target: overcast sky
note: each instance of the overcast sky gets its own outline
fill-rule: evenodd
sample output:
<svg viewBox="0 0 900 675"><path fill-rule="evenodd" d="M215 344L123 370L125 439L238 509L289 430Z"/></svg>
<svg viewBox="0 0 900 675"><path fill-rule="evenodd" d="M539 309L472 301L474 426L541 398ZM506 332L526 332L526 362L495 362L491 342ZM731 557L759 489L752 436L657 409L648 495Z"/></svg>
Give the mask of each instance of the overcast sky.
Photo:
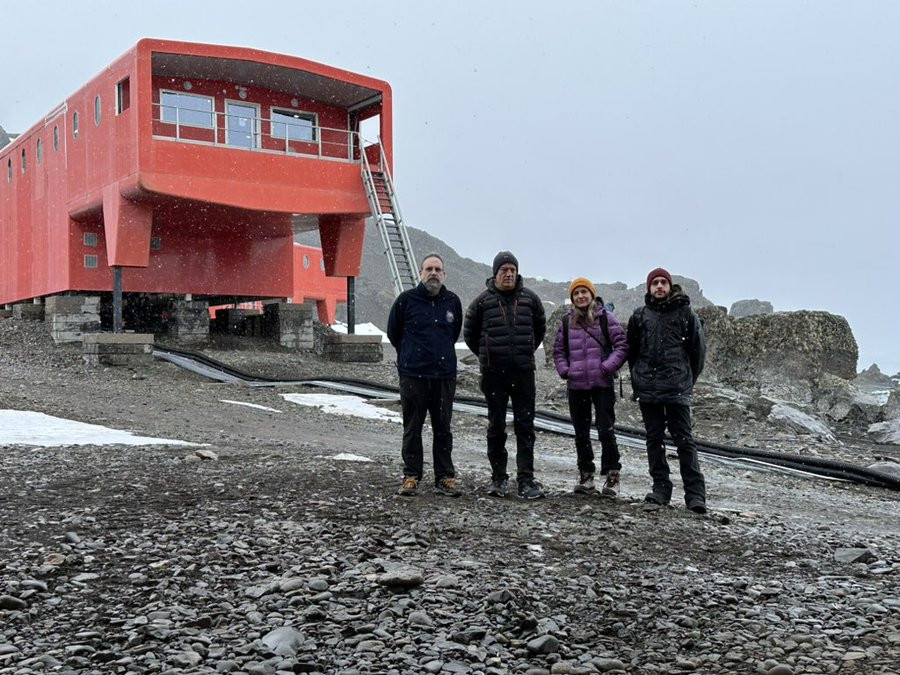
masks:
<svg viewBox="0 0 900 675"><path fill-rule="evenodd" d="M747 297L771 300L776 310L823 309L847 317L860 346L860 370L876 361L888 373L900 372L896 304L882 299L893 291L900 242L900 91L898 87L900 2L856 0L683 1L473 2L372 1L260 3L156 0L148 3L44 0L3 5L0 124L12 133L26 129L143 36L246 46L295 55L384 79L392 85L395 98L395 181L406 221L442 239L463 255L487 263L500 248L515 251L523 273L561 281L586 275L599 282L640 283L656 265L698 280L706 296L722 306Z"/></svg>

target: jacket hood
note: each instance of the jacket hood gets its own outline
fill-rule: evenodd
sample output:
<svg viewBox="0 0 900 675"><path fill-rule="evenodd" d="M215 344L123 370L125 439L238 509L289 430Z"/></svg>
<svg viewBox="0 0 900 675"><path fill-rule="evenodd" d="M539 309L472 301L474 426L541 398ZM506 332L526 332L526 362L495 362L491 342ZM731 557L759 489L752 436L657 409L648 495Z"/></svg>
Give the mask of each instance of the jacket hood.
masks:
<svg viewBox="0 0 900 675"><path fill-rule="evenodd" d="M690 305L690 299L683 291L679 284L673 284L671 292L665 299L657 301L649 292L645 293L645 305L649 308L664 312L673 310L686 305Z"/></svg>

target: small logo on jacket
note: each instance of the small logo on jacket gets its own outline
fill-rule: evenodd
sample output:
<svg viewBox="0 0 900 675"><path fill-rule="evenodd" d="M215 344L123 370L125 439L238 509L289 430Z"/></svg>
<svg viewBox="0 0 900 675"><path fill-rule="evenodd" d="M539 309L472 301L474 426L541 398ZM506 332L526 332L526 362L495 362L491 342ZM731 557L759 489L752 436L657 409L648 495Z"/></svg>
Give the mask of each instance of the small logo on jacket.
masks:
<svg viewBox="0 0 900 675"><path fill-rule="evenodd" d="M448 310L446 313L446 321L451 324L454 320L454 314L452 311Z"/></svg>

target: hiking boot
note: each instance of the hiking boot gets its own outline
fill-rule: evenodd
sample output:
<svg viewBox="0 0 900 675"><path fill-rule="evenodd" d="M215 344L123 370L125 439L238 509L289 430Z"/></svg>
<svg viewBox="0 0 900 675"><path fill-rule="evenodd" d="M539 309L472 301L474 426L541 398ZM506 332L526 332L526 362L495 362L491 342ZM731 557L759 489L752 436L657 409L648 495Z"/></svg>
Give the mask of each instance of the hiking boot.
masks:
<svg viewBox="0 0 900 675"><path fill-rule="evenodd" d="M447 477L440 480L435 487L435 493L441 495L452 497L460 497L462 493L457 489L455 478L451 478Z"/></svg>
<svg viewBox="0 0 900 675"><path fill-rule="evenodd" d="M487 493L488 495L501 498L505 498L508 493L508 479L494 479L488 488Z"/></svg>
<svg viewBox="0 0 900 675"><path fill-rule="evenodd" d="M404 478L402 485L397 494L404 496L416 496L418 493L418 480L414 477L408 476Z"/></svg>
<svg viewBox="0 0 900 675"><path fill-rule="evenodd" d="M666 497L666 496L654 491L650 491L652 492L647 493L644 499L645 502L655 504L662 506L665 506L669 504L670 498Z"/></svg>
<svg viewBox="0 0 900 675"><path fill-rule="evenodd" d="M686 507L691 511L698 514L707 514L707 508L704 500L698 498L694 498L689 501Z"/></svg>
<svg viewBox="0 0 900 675"><path fill-rule="evenodd" d="M545 497L545 494L538 483L532 479L525 479L518 482L518 496L524 499L533 500Z"/></svg>
<svg viewBox="0 0 900 675"><path fill-rule="evenodd" d="M593 492L595 490L594 477L593 473L581 472L578 480L573 490L576 493L588 494Z"/></svg>
<svg viewBox="0 0 900 675"><path fill-rule="evenodd" d="M619 490L620 474L619 470L609 470L606 477L606 480L602 488L601 492L602 496L615 497L618 495Z"/></svg>

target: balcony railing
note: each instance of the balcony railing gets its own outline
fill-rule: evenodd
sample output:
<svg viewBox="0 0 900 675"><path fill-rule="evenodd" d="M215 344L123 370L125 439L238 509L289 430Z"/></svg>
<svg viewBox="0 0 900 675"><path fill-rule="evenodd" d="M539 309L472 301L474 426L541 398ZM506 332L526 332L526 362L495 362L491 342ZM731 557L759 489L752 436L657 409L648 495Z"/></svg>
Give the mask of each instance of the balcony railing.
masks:
<svg viewBox="0 0 900 675"><path fill-rule="evenodd" d="M327 160L360 163L360 143L365 149L379 144L363 141L357 132L308 124L296 124L285 123L284 119L272 120L266 117L214 111L190 109L154 103L153 133L154 139L224 147L261 152L319 158ZM273 126L278 133L272 134Z"/></svg>

